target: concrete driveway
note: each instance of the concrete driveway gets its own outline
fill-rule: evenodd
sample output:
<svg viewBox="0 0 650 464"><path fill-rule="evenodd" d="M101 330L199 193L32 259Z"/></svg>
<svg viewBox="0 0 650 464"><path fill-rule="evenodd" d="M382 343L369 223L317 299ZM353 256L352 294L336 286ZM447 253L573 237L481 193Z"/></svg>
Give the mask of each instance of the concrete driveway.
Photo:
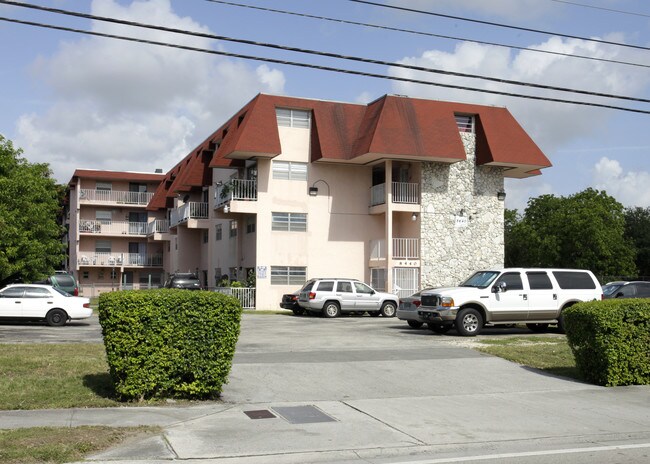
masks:
<svg viewBox="0 0 650 464"><path fill-rule="evenodd" d="M68 426L83 424L114 424L158 423L164 427L164 435L138 443L128 444L94 457L95 462L161 463L170 460L198 463L379 463L506 462L614 462L646 462L650 447L650 387L604 388L544 374L464 347L468 340L449 334L440 337L427 330L414 330L395 318L345 317L334 319L256 314L245 314L229 383L224 387L222 401L189 408L128 408L40 413L43 418ZM529 331L494 329L486 337L505 337ZM0 423L17 419L22 413L0 413ZM37 420L39 412L22 415Z"/></svg>

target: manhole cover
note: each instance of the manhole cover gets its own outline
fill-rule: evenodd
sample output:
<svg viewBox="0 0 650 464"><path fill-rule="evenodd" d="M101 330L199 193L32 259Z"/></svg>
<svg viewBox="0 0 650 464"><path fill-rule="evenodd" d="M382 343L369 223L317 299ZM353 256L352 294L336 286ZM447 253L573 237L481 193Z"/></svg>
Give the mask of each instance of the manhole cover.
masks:
<svg viewBox="0 0 650 464"><path fill-rule="evenodd" d="M275 418L276 416L268 410L253 410L249 411L244 411L245 414L251 419L260 419Z"/></svg>
<svg viewBox="0 0 650 464"><path fill-rule="evenodd" d="M290 423L295 424L320 423L321 422L335 422L336 419L324 413L319 409L311 405L306 405L302 406L282 407L277 407L271 408L277 413Z"/></svg>

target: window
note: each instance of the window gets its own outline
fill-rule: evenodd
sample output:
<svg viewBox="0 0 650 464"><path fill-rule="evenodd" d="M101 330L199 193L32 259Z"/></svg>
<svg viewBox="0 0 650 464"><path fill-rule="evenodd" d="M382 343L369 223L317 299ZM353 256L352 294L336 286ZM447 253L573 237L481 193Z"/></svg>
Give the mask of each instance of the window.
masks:
<svg viewBox="0 0 650 464"><path fill-rule="evenodd" d="M222 240L222 224L217 224L215 227L216 241Z"/></svg>
<svg viewBox="0 0 650 464"><path fill-rule="evenodd" d="M498 286L502 282L506 282L506 290L523 290L523 286L521 276L518 272L516 273L508 273L502 274L498 280L495 285Z"/></svg>
<svg viewBox="0 0 650 464"><path fill-rule="evenodd" d="M204 229L203 232L203 242L204 244L208 243L209 239L209 231L206 229Z"/></svg>
<svg viewBox="0 0 650 464"><path fill-rule="evenodd" d="M280 108L276 108L276 115L279 127L280 126L298 128L310 128L311 111L307 110L303 110Z"/></svg>
<svg viewBox="0 0 650 464"><path fill-rule="evenodd" d="M470 133L474 133L474 116L469 115L465 115L455 114L455 118L458 129L461 132Z"/></svg>
<svg viewBox="0 0 650 464"><path fill-rule="evenodd" d="M382 268L371 268L371 283L372 287L380 291L385 291L386 287L386 282L387 270Z"/></svg>
<svg viewBox="0 0 650 464"><path fill-rule="evenodd" d="M24 297L27 298L51 298L52 296L49 291L45 288L28 287L26 289Z"/></svg>
<svg viewBox="0 0 650 464"><path fill-rule="evenodd" d="M110 275L111 280L113 281L117 279L117 272L118 272L115 268L111 268Z"/></svg>
<svg viewBox="0 0 650 464"><path fill-rule="evenodd" d="M232 238L237 236L237 230L238 226L237 221L233 220L231 221L230 222L230 231L229 236Z"/></svg>
<svg viewBox="0 0 650 464"><path fill-rule="evenodd" d="M247 234L254 233L256 230L256 224L255 217L249 217L246 221L246 232Z"/></svg>
<svg viewBox="0 0 650 464"><path fill-rule="evenodd" d="M553 274L557 281L561 289L595 289L596 285L591 277L588 273L584 272L558 271L554 271Z"/></svg>
<svg viewBox="0 0 650 464"><path fill-rule="evenodd" d="M108 182L101 182L97 181L96 184L96 190L105 191L111 191L112 189L112 183Z"/></svg>
<svg viewBox="0 0 650 464"><path fill-rule="evenodd" d="M271 266L271 285L302 285L306 280L307 270L306 272L306 267L286 266Z"/></svg>
<svg viewBox="0 0 650 464"><path fill-rule="evenodd" d="M323 281L319 282L317 290L320 291L326 291L330 292L333 290L334 286L334 282L332 281Z"/></svg>
<svg viewBox="0 0 650 464"><path fill-rule="evenodd" d="M100 210L96 211L96 220L102 224L105 224L110 225L112 221L112 212L110 211L105 211Z"/></svg>
<svg viewBox="0 0 650 464"><path fill-rule="evenodd" d="M97 240L95 243L95 252L98 253L111 253L111 241Z"/></svg>
<svg viewBox="0 0 650 464"><path fill-rule="evenodd" d="M82 276L83 279L88 279L89 277L89 271L83 271Z"/></svg>
<svg viewBox="0 0 650 464"><path fill-rule="evenodd" d="M526 272L529 284L531 290L548 290L553 288L552 284L548 275L546 272Z"/></svg>
<svg viewBox="0 0 650 464"><path fill-rule="evenodd" d="M307 230L307 213L288 213L272 212L272 231L281 231L304 232Z"/></svg>
<svg viewBox="0 0 650 464"><path fill-rule="evenodd" d="M273 179L290 180L307 180L307 163L280 161L273 161L272 165Z"/></svg>
<svg viewBox="0 0 650 464"><path fill-rule="evenodd" d="M354 283L356 291L359 294L372 294L374 293L373 289L366 285L366 284L360 282L356 282Z"/></svg>
<svg viewBox="0 0 650 464"><path fill-rule="evenodd" d="M337 292L346 293L352 293L352 286L350 282L346 281L341 281L337 282Z"/></svg>

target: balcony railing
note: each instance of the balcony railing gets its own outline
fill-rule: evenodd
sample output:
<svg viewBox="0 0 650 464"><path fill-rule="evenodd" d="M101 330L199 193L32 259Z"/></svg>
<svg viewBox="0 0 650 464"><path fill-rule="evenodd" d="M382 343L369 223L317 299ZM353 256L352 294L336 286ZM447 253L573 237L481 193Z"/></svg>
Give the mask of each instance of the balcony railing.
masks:
<svg viewBox="0 0 650 464"><path fill-rule="evenodd" d="M219 207L233 200L256 201L257 199L257 180L233 179L221 185L217 185L215 191L215 207Z"/></svg>
<svg viewBox="0 0 650 464"><path fill-rule="evenodd" d="M108 221L104 220L84 220L82 219L79 224L79 233L87 233L109 235L132 235L145 236L147 233L147 223L145 222Z"/></svg>
<svg viewBox="0 0 650 464"><path fill-rule="evenodd" d="M416 238L392 238L392 259L419 259L420 257L419 245L420 239ZM382 239L370 241L370 260L386 259L387 255L387 251L386 240Z"/></svg>
<svg viewBox="0 0 650 464"><path fill-rule="evenodd" d="M169 220L155 220L148 223L147 226L147 235L153 235L157 233L169 233Z"/></svg>
<svg viewBox="0 0 650 464"><path fill-rule="evenodd" d="M119 267L123 266L132 267L159 267L163 265L163 258L162 254L126 253L93 252L89 253L81 252L77 259L77 264L81 266L114 266Z"/></svg>
<svg viewBox="0 0 650 464"><path fill-rule="evenodd" d="M146 206L154 195L153 193L143 192L117 191L109 190L80 189L80 199L81 203L112 204L120 204L140 206Z"/></svg>
<svg viewBox="0 0 650 464"><path fill-rule="evenodd" d="M420 194L419 183L392 182L392 203L411 204L420 204ZM386 202L386 183L372 186L370 191L371 195L370 206L375 206L387 203Z"/></svg>
<svg viewBox="0 0 650 464"><path fill-rule="evenodd" d="M189 202L171 211L170 227L174 227L181 223L186 222L190 219L208 219L208 203L198 202Z"/></svg>

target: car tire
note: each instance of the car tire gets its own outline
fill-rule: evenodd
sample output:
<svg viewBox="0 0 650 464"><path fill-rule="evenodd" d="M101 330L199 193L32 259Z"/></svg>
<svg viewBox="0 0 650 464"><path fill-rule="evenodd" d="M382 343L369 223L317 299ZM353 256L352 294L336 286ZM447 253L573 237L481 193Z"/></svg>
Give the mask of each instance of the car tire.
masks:
<svg viewBox="0 0 650 464"><path fill-rule="evenodd" d="M293 309L292 310L294 315L299 316L304 314L304 309L300 308L295 308Z"/></svg>
<svg viewBox="0 0 650 464"><path fill-rule="evenodd" d="M411 320L408 320L407 322L410 327L414 329L418 329L422 327L424 324L423 322Z"/></svg>
<svg viewBox="0 0 650 464"><path fill-rule="evenodd" d="M386 302L382 305L380 313L384 317L395 317L396 313L396 307L395 303L391 302Z"/></svg>
<svg viewBox="0 0 650 464"><path fill-rule="evenodd" d="M340 310L340 306L337 302L333 301L327 301L323 307L323 311L322 313L324 317L330 318L334 318L340 316L341 312Z"/></svg>
<svg viewBox="0 0 650 464"><path fill-rule="evenodd" d="M543 323L530 323L525 325L532 331L538 333L542 333L547 331L549 324Z"/></svg>
<svg viewBox="0 0 650 464"><path fill-rule="evenodd" d="M380 312L378 311L369 311L368 314L373 317L378 317L380 314Z"/></svg>
<svg viewBox="0 0 650 464"><path fill-rule="evenodd" d="M476 336L481 332L483 325L483 318L479 311L473 308L466 308L458 311L455 322L456 329L460 335L467 336Z"/></svg>
<svg viewBox="0 0 650 464"><path fill-rule="evenodd" d="M46 321L49 326L58 327L63 326L67 323L68 317L67 313L61 309L56 308L49 311L46 316Z"/></svg>
<svg viewBox="0 0 650 464"><path fill-rule="evenodd" d="M452 325L448 324L434 323L428 323L428 328L433 332L437 334L445 334L451 330L452 326Z"/></svg>

